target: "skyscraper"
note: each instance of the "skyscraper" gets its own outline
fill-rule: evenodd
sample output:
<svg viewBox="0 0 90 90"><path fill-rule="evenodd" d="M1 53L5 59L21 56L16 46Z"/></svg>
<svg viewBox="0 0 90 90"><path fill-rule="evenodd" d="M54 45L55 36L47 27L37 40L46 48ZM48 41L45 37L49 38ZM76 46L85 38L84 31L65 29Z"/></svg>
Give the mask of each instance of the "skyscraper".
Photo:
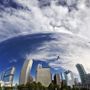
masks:
<svg viewBox="0 0 90 90"><path fill-rule="evenodd" d="M55 74L54 77L54 82L55 84L60 86L61 88L61 82L60 75L59 74Z"/></svg>
<svg viewBox="0 0 90 90"><path fill-rule="evenodd" d="M82 64L77 64L76 66L80 76L82 84L86 83L85 82L86 72Z"/></svg>
<svg viewBox="0 0 90 90"><path fill-rule="evenodd" d="M33 60L32 59L30 60L25 60L25 61L21 70L19 81L19 84L26 84L28 81L28 79L30 75L31 67L32 69Z"/></svg>
<svg viewBox="0 0 90 90"><path fill-rule="evenodd" d="M78 78L74 78L75 85L78 85L79 83L79 82Z"/></svg>
<svg viewBox="0 0 90 90"><path fill-rule="evenodd" d="M51 77L52 79L51 75L50 68L43 68L39 65L37 68L36 75L36 82L38 83L39 82L44 86L48 87L52 80Z"/></svg>
<svg viewBox="0 0 90 90"><path fill-rule="evenodd" d="M13 82L13 80L15 72L15 67L11 67L2 72L1 79L1 80L4 84L2 85L7 86L12 86Z"/></svg>
<svg viewBox="0 0 90 90"><path fill-rule="evenodd" d="M32 83L33 81L33 77L30 75L28 78L27 84L28 83Z"/></svg>
<svg viewBox="0 0 90 90"><path fill-rule="evenodd" d="M90 86L90 73L89 73L85 75L85 84Z"/></svg>
<svg viewBox="0 0 90 90"><path fill-rule="evenodd" d="M75 85L74 81L74 77L72 71L69 71L69 70L65 72L65 77L67 85L68 86L73 87L73 85Z"/></svg>
<svg viewBox="0 0 90 90"><path fill-rule="evenodd" d="M0 78L2 78L0 80L3 81L5 71L4 73L4 70L1 74Z"/></svg>

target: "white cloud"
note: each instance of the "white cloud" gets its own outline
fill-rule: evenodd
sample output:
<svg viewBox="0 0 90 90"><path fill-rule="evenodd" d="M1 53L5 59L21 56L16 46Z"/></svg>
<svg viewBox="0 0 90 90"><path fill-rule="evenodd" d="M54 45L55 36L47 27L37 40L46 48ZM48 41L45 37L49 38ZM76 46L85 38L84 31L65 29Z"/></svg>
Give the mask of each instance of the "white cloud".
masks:
<svg viewBox="0 0 90 90"><path fill-rule="evenodd" d="M76 66L74 66L78 63L79 63L83 64L87 72L90 72L88 68L90 67L89 65L90 59L89 61L90 57L90 54L89 56L90 50L90 44L85 40L87 39L83 39L77 36L69 34L54 34L54 33L49 37L53 38L54 38L54 39L48 42L49 41L46 41L41 45L34 51L32 53L31 52L29 57L35 60L39 60L48 62L51 67L54 68L58 68L62 67L67 70L69 69L70 70L74 72L75 73L77 73ZM59 55L60 57L60 58L58 61L57 58Z"/></svg>
<svg viewBox="0 0 90 90"><path fill-rule="evenodd" d="M49 32L53 31L55 32L59 32L63 30L63 28L67 31L65 32L70 31L72 33L76 34L81 33L79 34L83 35L87 37L88 36L89 38L89 34L87 33L88 32L89 32L89 22L90 16L88 12L90 11L90 8L86 7L85 0L80 1L80 3L78 0L77 6L78 10L73 10L70 12L68 12L68 8L67 6L65 7L61 5L56 5L54 1L54 3L50 2L51 4L51 6L47 6L43 8L39 8L38 3L39 3L38 0L28 1L30 0L16 0L16 2L20 4L24 7L27 7L29 10L23 9L14 9L11 7L8 8L1 12L0 15L2 15L2 17L0 19L0 34L1 38L7 39L9 37L13 37L20 34L28 34L39 32L49 31ZM71 4L75 3L75 0L72 2L69 0L67 0L67 3L71 5ZM86 29L87 31L87 32L85 32ZM31 12L29 11L30 10L31 10ZM83 9L82 7L83 5ZM77 3L77 0L76 1ZM45 2L46 4L46 1Z"/></svg>

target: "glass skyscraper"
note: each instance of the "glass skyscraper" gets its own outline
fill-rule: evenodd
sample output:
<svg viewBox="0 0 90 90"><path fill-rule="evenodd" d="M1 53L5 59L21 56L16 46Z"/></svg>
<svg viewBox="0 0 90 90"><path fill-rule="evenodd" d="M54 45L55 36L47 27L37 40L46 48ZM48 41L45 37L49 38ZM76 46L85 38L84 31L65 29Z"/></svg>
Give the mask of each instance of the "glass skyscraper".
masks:
<svg viewBox="0 0 90 90"><path fill-rule="evenodd" d="M86 83L85 82L86 74L86 72L82 64L77 64L76 66L80 76L82 84Z"/></svg>

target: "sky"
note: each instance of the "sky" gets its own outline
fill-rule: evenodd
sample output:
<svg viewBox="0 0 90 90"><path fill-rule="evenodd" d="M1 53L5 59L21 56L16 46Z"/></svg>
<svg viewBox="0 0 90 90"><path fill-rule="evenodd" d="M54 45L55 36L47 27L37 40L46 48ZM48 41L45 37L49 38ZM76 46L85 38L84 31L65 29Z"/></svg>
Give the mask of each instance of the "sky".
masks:
<svg viewBox="0 0 90 90"><path fill-rule="evenodd" d="M40 60L41 61L45 61L50 67L55 69L57 70L61 68L68 70L68 69L72 71L77 75L77 71L75 65L78 63L82 63L85 68L85 69L89 74L90 70L90 54L89 56L90 50L90 39L89 41L90 35L90 8L90 0L0 0L0 71L9 66L13 63L19 68L21 67L21 64L26 58L24 57L29 57L35 60L36 61ZM61 56L59 60L56 60L57 56ZM18 68L16 72L20 72Z"/></svg>

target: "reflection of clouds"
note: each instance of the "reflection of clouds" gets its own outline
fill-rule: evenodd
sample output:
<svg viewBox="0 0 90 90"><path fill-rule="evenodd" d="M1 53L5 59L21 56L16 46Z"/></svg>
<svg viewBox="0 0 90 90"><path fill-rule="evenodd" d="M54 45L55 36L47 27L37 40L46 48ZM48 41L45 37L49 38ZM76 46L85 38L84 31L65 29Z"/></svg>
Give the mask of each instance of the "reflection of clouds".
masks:
<svg viewBox="0 0 90 90"><path fill-rule="evenodd" d="M89 57L90 49L90 44L87 44L89 43L85 40L81 38L76 36L74 37L73 35L63 34L53 34L52 33L51 38L55 38L54 39L48 42L49 41L45 41L39 46L37 48L34 52L31 52L29 57L34 59L37 60L37 59L40 60L48 62L50 66L54 68L58 68L63 67L63 68L68 70L69 69L74 72L77 72L76 69L75 65L78 63L80 63L84 65L86 67L84 68L89 68L89 63L87 62L90 62L89 60L90 56ZM57 60L57 57L60 56L60 59Z"/></svg>
<svg viewBox="0 0 90 90"><path fill-rule="evenodd" d="M16 0L15 2L22 6L23 8L16 9L11 6L8 7L0 7L1 12L0 13L0 41L2 41L6 39L11 38L15 36L24 35L35 33L51 32L56 33L54 32L64 33L59 35L55 34L54 36L54 34L49 37L54 38L56 39L50 41L46 41L40 45L37 49L30 54L32 58L44 60L49 60L49 65L53 67L57 67L61 66L65 68L70 69L75 71L75 64L77 63L81 63L87 68L89 68L89 62L88 64L90 57L89 55L90 51L90 45L89 45L87 40L83 39L86 37L88 40L90 36L90 16L89 11L90 13L89 2L88 4L88 8L85 2L85 0L80 0L77 2L74 1L76 0L66 0L67 1L66 4L66 6L62 5L63 2L58 2L61 4L57 5L53 0L53 2L48 0L42 0L41 2L38 2L38 0L31 0L33 1L27 0ZM60 56L60 60L58 62L55 60L53 60L53 59L57 58L58 54ZM39 7L38 4L43 5L43 4L46 6L42 6L42 8ZM78 4L74 7L78 9L74 9L72 8L76 4ZM73 9L69 12L68 8ZM45 1L44 4L42 1ZM51 62L52 60L54 61L52 62ZM64 0L62 1L66 1ZM3 10L1 9L3 8ZM48 4L49 3L51 4ZM47 4L49 5L46 5ZM80 38L81 37L83 38Z"/></svg>
<svg viewBox="0 0 90 90"><path fill-rule="evenodd" d="M25 60L25 56L27 59L31 59L45 61L53 68L59 68L61 67L68 70L68 69L76 73L77 72L76 69L75 65L78 63L79 63L83 64L87 71L89 71L89 67L90 57L89 52L90 54L90 45L86 39L83 39L79 37L74 35L74 34L55 33L46 33L42 34L35 34L23 36L8 40L4 41L6 42L0 43L0 58L4 58L5 57L7 61L8 58L8 61L14 58L17 60L19 60L19 58L24 58ZM61 58L57 59L58 55ZM13 61L12 63L14 63Z"/></svg>

